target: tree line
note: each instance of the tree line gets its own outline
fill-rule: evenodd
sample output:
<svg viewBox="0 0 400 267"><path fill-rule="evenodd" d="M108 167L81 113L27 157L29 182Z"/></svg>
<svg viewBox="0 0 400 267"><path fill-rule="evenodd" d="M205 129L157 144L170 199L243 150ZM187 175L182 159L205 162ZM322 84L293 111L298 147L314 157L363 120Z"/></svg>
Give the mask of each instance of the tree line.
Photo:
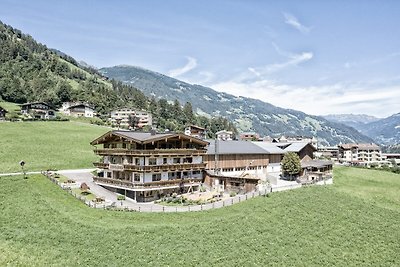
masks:
<svg viewBox="0 0 400 267"><path fill-rule="evenodd" d="M186 125L195 124L208 129L209 137L214 137L214 133L220 130L230 130L236 133L236 129L232 122L222 117L209 118L197 115L193 110L191 103L187 102L182 105L176 100L172 103L164 99L149 98L136 88L114 80L109 80L93 68L82 68L75 59L58 51L49 49L44 45L37 42L29 35L23 33L19 30L4 24L0 20L0 98L6 101L17 103L22 103L38 101L44 101L57 108L65 101L84 101L93 105L102 119L106 119L111 110L122 107L130 107L149 111L160 130L183 131Z"/></svg>

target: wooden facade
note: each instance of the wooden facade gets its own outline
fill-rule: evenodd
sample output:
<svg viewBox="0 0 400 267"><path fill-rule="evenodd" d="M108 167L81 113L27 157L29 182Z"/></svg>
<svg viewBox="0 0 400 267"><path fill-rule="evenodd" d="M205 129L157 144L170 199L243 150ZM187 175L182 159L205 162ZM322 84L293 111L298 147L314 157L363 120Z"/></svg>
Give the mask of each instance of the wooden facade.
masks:
<svg viewBox="0 0 400 267"><path fill-rule="evenodd" d="M35 102L31 103L21 104L21 113L36 119L48 119L55 118L56 114L54 109L48 104L43 102Z"/></svg>
<svg viewBox="0 0 400 267"><path fill-rule="evenodd" d="M202 140L181 134L170 133L166 134L122 131L111 131L91 142L92 145L101 145L101 148L96 148L94 152L101 157L101 161L93 164L101 170L100 175L94 178L95 182L110 189L124 194L140 202L144 202L156 200L165 195L175 193L182 193L192 189L194 190L199 187L203 180L203 172L206 166L203 162L203 156L206 152L205 147L208 143Z"/></svg>

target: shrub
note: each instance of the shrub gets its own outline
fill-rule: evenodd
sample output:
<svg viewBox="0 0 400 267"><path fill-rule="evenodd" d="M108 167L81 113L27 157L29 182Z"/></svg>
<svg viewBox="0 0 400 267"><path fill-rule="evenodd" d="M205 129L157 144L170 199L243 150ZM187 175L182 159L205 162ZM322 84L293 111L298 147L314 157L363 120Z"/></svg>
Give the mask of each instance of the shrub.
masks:
<svg viewBox="0 0 400 267"><path fill-rule="evenodd" d="M230 192L230 197L233 197L237 195L237 193L235 192Z"/></svg>
<svg viewBox="0 0 400 267"><path fill-rule="evenodd" d="M125 200L126 199L124 195L118 195L117 198L117 200L122 201L120 200Z"/></svg>

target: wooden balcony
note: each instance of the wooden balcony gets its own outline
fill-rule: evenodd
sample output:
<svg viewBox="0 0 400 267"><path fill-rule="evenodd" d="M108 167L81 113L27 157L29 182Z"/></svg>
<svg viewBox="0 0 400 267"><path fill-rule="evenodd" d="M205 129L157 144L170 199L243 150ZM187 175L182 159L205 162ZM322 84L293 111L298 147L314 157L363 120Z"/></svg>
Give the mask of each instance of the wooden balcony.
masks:
<svg viewBox="0 0 400 267"><path fill-rule="evenodd" d="M131 164L125 164L121 165L96 162L97 163L93 163L95 167L102 169L106 169L122 171L146 172L169 171L181 171L200 170L204 170L206 166L206 163L200 163L196 164L190 163L172 164L156 165L143 166ZM118 168L114 168L115 165Z"/></svg>
<svg viewBox="0 0 400 267"><path fill-rule="evenodd" d="M135 182L135 183L129 181L102 177L95 176L93 178L94 182L107 186L130 189L136 190L151 190L167 188L174 188L191 186L195 185L199 185L202 181L203 178L186 177L182 179L167 180L159 181L144 183L139 183Z"/></svg>
<svg viewBox="0 0 400 267"><path fill-rule="evenodd" d="M141 156L166 156L170 155L177 156L200 156L206 154L206 150L204 149L163 149L141 150L124 149L120 148L116 149L110 148L112 149L96 149L95 148L94 153L101 156L112 155L118 155Z"/></svg>
<svg viewBox="0 0 400 267"><path fill-rule="evenodd" d="M102 169L107 169L109 168L109 164L107 163L96 162L92 164L97 168Z"/></svg>

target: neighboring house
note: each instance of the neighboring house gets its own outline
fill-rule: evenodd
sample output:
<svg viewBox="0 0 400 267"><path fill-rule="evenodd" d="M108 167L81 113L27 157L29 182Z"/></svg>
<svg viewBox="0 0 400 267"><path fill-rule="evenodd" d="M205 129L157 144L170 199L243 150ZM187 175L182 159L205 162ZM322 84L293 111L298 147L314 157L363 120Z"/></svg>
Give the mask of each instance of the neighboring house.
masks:
<svg viewBox="0 0 400 267"><path fill-rule="evenodd" d="M65 114L65 115L79 117L86 117L90 118L95 117L96 113L93 107L89 104L85 102L81 102L77 101L79 102L64 102L59 110L61 112Z"/></svg>
<svg viewBox="0 0 400 267"><path fill-rule="evenodd" d="M276 143L276 147L277 146L282 149L286 152L294 152L298 154L300 158L300 160L308 159L312 159L314 158L314 154L317 150L311 143L307 142L293 142L291 143Z"/></svg>
<svg viewBox="0 0 400 267"><path fill-rule="evenodd" d="M223 190L239 192L247 192L255 190L260 181L266 181L270 163L279 165L285 152L273 145L267 148L256 144L258 142L238 141L225 141L213 140L207 148L207 153L204 157L204 161L207 165L205 183L209 186L214 188L222 186Z"/></svg>
<svg viewBox="0 0 400 267"><path fill-rule="evenodd" d="M7 113L9 112L5 109L1 107L0 108L0 121L3 120L5 120L6 113Z"/></svg>
<svg viewBox="0 0 400 267"><path fill-rule="evenodd" d="M94 177L94 182L111 190L116 191L129 197L139 202L146 202L156 200L163 196L174 193L185 193L191 190L197 190L201 184L203 179L203 172L206 165L203 161L203 156L206 152L205 148L208 143L205 141L179 133L167 133L143 132L121 131L110 131L91 142L91 145L102 146L93 152L102 157L100 162L94 163L94 165L102 170L99 176Z"/></svg>
<svg viewBox="0 0 400 267"><path fill-rule="evenodd" d="M232 131L222 130L223 131L219 131L215 133L216 135L216 139L221 140L233 140L233 133Z"/></svg>
<svg viewBox="0 0 400 267"><path fill-rule="evenodd" d="M316 182L329 179L332 178L333 163L331 161L323 160L302 160L301 163L302 171L300 175L301 177L299 178L300 182Z"/></svg>
<svg viewBox="0 0 400 267"><path fill-rule="evenodd" d="M80 104L73 105L67 108L67 110L66 114L71 116L78 117L82 117L93 118L95 115L96 114L94 108L88 105L89 104L82 104L84 103Z"/></svg>
<svg viewBox="0 0 400 267"><path fill-rule="evenodd" d="M206 135L206 131L205 128L200 127L195 125L190 125L185 128L185 134L190 136L202 139L204 139Z"/></svg>
<svg viewBox="0 0 400 267"><path fill-rule="evenodd" d="M316 149L318 141L317 138L313 137L301 136L287 136L282 135L281 137L272 139L272 142L279 143L292 143L296 142L307 143L311 143Z"/></svg>
<svg viewBox="0 0 400 267"><path fill-rule="evenodd" d="M141 128L145 126L152 126L152 116L149 112L145 111L138 110L131 108L121 108L111 112L109 121L115 126L119 126L118 125L123 128L127 128L130 127L129 123L130 117L136 117L137 119L137 123L136 127Z"/></svg>
<svg viewBox="0 0 400 267"><path fill-rule="evenodd" d="M44 102L31 102L33 103L29 103L21 104L21 113L24 115L29 116L33 118L40 119L51 119L56 117L56 114L54 109L48 104Z"/></svg>
<svg viewBox="0 0 400 267"><path fill-rule="evenodd" d="M386 162L391 164L393 163L397 165L400 165L400 153L382 153L382 161L386 161Z"/></svg>
<svg viewBox="0 0 400 267"><path fill-rule="evenodd" d="M324 158L329 159L333 161L337 161L338 157L339 151L337 146L329 147L328 146L322 147L320 146L315 154L318 158Z"/></svg>
<svg viewBox="0 0 400 267"><path fill-rule="evenodd" d="M339 162L354 165L360 165L381 164L382 160L381 150L379 146L375 144L360 144L351 143L347 144L342 144L338 146L338 156Z"/></svg>
<svg viewBox="0 0 400 267"><path fill-rule="evenodd" d="M239 134L239 140L248 141L256 141L260 140L260 135L258 133L254 132L243 132Z"/></svg>

